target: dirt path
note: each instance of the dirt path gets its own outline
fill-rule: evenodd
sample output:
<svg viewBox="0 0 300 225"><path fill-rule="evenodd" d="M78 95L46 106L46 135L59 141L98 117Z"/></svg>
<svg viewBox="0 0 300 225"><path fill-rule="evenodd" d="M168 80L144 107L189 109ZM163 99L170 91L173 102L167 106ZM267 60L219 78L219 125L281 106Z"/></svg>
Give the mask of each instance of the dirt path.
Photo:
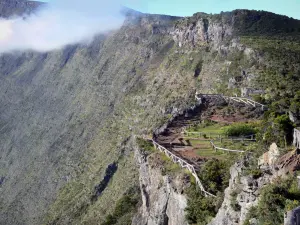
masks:
<svg viewBox="0 0 300 225"><path fill-rule="evenodd" d="M210 108L211 111L204 110L202 115L200 108L189 115L185 115L177 117L167 128L164 132L157 136L155 140L161 145L165 147L176 155L184 159L197 167L202 163L213 156L205 157L207 156L199 156L197 152L201 149L204 151L208 149L209 145L196 144L192 146L186 138L184 139L183 133L184 128L192 125L199 124L201 120L206 119L221 123L231 124L237 122L243 122L250 121L245 116L235 112L230 115L224 116L222 115L222 111L215 108L213 109Z"/></svg>
<svg viewBox="0 0 300 225"><path fill-rule="evenodd" d="M204 158L199 156L195 150L197 150L192 146L187 144L182 133L185 127L196 124L196 123L200 123L201 119L201 115L200 112L198 113L193 114L195 115L187 116L181 116L175 119L168 127L165 131L156 138L156 141L161 145L165 147L171 151L176 155L184 159L190 163L198 167L200 163L204 161L206 159Z"/></svg>

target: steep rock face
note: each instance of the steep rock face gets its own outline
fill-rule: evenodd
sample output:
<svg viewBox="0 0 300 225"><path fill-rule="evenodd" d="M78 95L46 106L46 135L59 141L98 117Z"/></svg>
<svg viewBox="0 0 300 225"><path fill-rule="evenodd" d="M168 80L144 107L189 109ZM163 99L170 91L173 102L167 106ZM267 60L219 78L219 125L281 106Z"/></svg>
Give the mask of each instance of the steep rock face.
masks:
<svg viewBox="0 0 300 225"><path fill-rule="evenodd" d="M225 195L223 203L216 216L209 225L242 225L250 208L258 203L260 190L264 185L269 183L271 179L271 175L266 173L261 178L255 179L251 176L241 176L243 165L240 161L231 167L230 172L231 176L229 186L225 191Z"/></svg>
<svg viewBox="0 0 300 225"><path fill-rule="evenodd" d="M186 46L193 46L191 47L207 45L208 43L212 43L216 47L221 43L228 38L232 36L233 29L231 25L223 23L214 22L209 17L208 19L204 18L200 18L194 22L188 22L187 26L179 25L175 26L175 30L169 33L172 35L175 42L178 43L179 47Z"/></svg>
<svg viewBox="0 0 300 225"><path fill-rule="evenodd" d="M294 172L299 170L300 168L300 153L298 148L297 150L296 150L289 152L281 157L278 161L278 169L279 167L278 175L283 175L283 176L289 173L294 173Z"/></svg>
<svg viewBox="0 0 300 225"><path fill-rule="evenodd" d="M139 166L140 185L142 196L142 206L140 207L138 215L136 215L132 223L134 225L186 225L188 224L185 218L185 209L187 205L187 200L183 192L185 186L183 177L179 175L174 177L162 174L161 168L158 166L153 164L149 158L142 154L137 148L135 156Z"/></svg>
<svg viewBox="0 0 300 225"><path fill-rule="evenodd" d="M1 0L0 3L0 17L9 18L7 17L15 16L19 16L24 14L28 14L32 12L43 5L44 5L44 3L35 1L17 0Z"/></svg>
<svg viewBox="0 0 300 225"><path fill-rule="evenodd" d="M227 41L233 33L230 20L213 20L204 16L194 17L189 20L173 17L153 15L136 14L128 17L120 29L105 35L98 35L92 43L67 46L62 49L45 53L29 52L0 55L0 205L1 209L0 224L32 225L45 223L52 224L101 224L107 215L112 213L116 203L130 187L138 183L138 172L133 155L132 137L137 134L148 134L165 123L173 116L173 112L179 112L193 105L195 92L233 94L227 90L229 80L243 75L243 79L250 82L260 68L265 66L261 56L246 46L240 44L238 38ZM142 179L140 183L152 187L145 190L151 198L151 205L147 206L144 194L144 205L141 210L141 221L147 222L147 215L151 215L149 222L156 223L185 224L183 213L186 201L181 194L181 188L176 179L171 180L141 162L142 173L147 179ZM2 0L2 16L11 16L16 2L22 8L26 6L27 2ZM117 164L116 170L103 185L107 169L111 164ZM159 188L159 184L155 177L161 177L163 187ZM161 219L160 214L166 215ZM161 205L160 199L164 200Z"/></svg>
<svg viewBox="0 0 300 225"><path fill-rule="evenodd" d="M278 146L277 147L276 143L271 143L273 144L269 147L269 151L263 154L259 159L258 165L264 165L271 166L275 164L278 159L280 155L280 152Z"/></svg>
<svg viewBox="0 0 300 225"><path fill-rule="evenodd" d="M194 93L193 86L194 78L191 71L182 71L173 54L173 41L171 37L154 33L144 25L146 20L148 24L156 21L157 17L146 16L143 21L139 20L125 25L116 32L96 37L92 43L67 46L63 49L45 53L29 52L0 55L0 102L1 146L0 166L1 190L0 204L3 212L0 216L0 224L37 224L46 223L69 224L98 224L104 221L106 215L112 212L118 199L130 188L128 184L135 185L138 177L131 146L128 142L133 134L148 132L166 122L173 107L179 110L185 109L192 101ZM115 162L118 166L110 182L97 198L97 201L93 201L97 188L105 176L106 167ZM167 17L163 27L171 23L173 19ZM165 57L168 52L175 61L170 61Z"/></svg>

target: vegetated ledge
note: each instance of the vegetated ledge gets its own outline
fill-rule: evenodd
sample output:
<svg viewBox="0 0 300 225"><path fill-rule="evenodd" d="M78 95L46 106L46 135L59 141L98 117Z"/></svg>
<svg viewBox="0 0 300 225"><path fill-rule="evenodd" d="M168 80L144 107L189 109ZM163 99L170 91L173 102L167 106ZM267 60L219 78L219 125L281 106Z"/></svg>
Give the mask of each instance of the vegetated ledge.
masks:
<svg viewBox="0 0 300 225"><path fill-rule="evenodd" d="M198 191L191 176L188 182L187 188L181 193L186 197L188 201L185 215L188 222L191 223L196 223L204 220L207 224L216 215L223 201L225 188L228 186L229 178L229 168L236 159L229 163L221 160L213 159L203 161L199 173L205 187L209 187L212 192L217 195L217 199L212 197L206 198ZM155 151L151 143L139 138L137 140L139 148L143 150L146 158L153 169L160 168L162 176L163 175L175 180L176 174L180 174L181 172L185 172L180 166L175 164L166 156L162 153L159 153ZM201 114L208 110L213 104L223 104L223 102L218 101L212 104L211 99L205 105L197 103L183 112L184 113L179 113L168 121L165 125L158 129L153 134L154 138L159 139L161 135L165 135L168 134L170 128L174 129L174 124L177 123L178 127L182 126L183 127L187 125L187 121L194 119L201 121ZM152 195L145 191L147 188L143 184L141 188L145 194L145 201L148 202Z"/></svg>

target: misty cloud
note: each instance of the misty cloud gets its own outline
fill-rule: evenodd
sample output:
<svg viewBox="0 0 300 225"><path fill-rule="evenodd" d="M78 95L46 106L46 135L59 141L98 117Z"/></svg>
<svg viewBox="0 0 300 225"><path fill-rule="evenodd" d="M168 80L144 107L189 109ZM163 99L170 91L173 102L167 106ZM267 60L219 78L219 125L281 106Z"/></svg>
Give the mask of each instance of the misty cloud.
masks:
<svg viewBox="0 0 300 225"><path fill-rule="evenodd" d="M0 19L0 52L7 52L17 50L24 50L47 51L60 48L68 44L72 44L91 40L95 34L119 28L122 24L124 19L120 13L123 2L119 1L89 0L53 0L48 5L37 12L25 18Z"/></svg>

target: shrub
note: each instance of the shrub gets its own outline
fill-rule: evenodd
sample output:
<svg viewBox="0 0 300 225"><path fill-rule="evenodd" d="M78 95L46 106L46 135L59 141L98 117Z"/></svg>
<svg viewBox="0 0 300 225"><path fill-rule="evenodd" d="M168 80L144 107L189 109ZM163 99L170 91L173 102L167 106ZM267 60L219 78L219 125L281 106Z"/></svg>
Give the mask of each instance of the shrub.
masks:
<svg viewBox="0 0 300 225"><path fill-rule="evenodd" d="M250 174L252 175L254 179L257 179L262 176L262 171L261 170L257 168L252 168L254 169L250 170Z"/></svg>
<svg viewBox="0 0 300 225"><path fill-rule="evenodd" d="M105 222L102 223L102 225L109 225L116 224L117 223L117 219L112 215L110 214L106 217Z"/></svg>
<svg viewBox="0 0 300 225"><path fill-rule="evenodd" d="M264 98L260 95L259 95L255 94L257 95L252 95L252 98L253 100L262 104L266 104L266 102Z"/></svg>
<svg viewBox="0 0 300 225"><path fill-rule="evenodd" d="M144 138L137 138L137 140L136 141L140 149L146 153L152 152L156 150L155 149L152 143L148 141L143 139Z"/></svg>
<svg viewBox="0 0 300 225"><path fill-rule="evenodd" d="M160 153L160 157L162 161L163 165L162 170L162 174L163 176L168 174L169 175L173 175L177 173L177 172L182 170L182 168L178 164L173 162L170 158L163 153Z"/></svg>
<svg viewBox="0 0 300 225"><path fill-rule="evenodd" d="M241 207L238 203L237 200L238 192L237 190L233 190L230 194L231 198L230 199L230 205L234 211L240 211Z"/></svg>
<svg viewBox="0 0 300 225"><path fill-rule="evenodd" d="M247 216L246 222L243 224L245 225L249 224L249 219L254 218L258 219L258 224L268 224L279 225L283 224L284 214L287 210L290 210L299 205L300 195L300 191L297 187L297 179L291 176L286 179L278 179L273 183L266 186L262 189L259 202L257 207L252 208L249 212Z"/></svg>
<svg viewBox="0 0 300 225"><path fill-rule="evenodd" d="M300 201L296 200L293 200L287 199L285 203L285 211L290 211L299 206L300 205Z"/></svg>
<svg viewBox="0 0 300 225"><path fill-rule="evenodd" d="M215 216L223 201L224 196L223 192L228 185L229 181L229 171L230 163L213 159L206 162L203 166L199 174L199 178L200 178L206 190L212 193L217 195L217 197L204 197L200 192L195 183L190 187L187 192L188 200L188 204L186 210L186 218L190 224L195 224L204 225L210 222L213 217Z"/></svg>
<svg viewBox="0 0 300 225"><path fill-rule="evenodd" d="M199 176L207 190L207 191L211 192L215 194L220 191L223 192L228 185L229 183L230 174L229 173L230 163L223 161L222 161L215 159L211 159L204 164L199 175Z"/></svg>
<svg viewBox="0 0 300 225"><path fill-rule="evenodd" d="M293 139L293 125L288 116L289 115L283 114L284 115L279 115L275 112L268 112L270 113L266 113L262 127L261 131L261 135L263 138L263 142L267 145L269 145L274 142L281 147L285 147L287 144L291 144L291 143Z"/></svg>
<svg viewBox="0 0 300 225"><path fill-rule="evenodd" d="M256 217L257 213L257 208L252 206L249 210L247 214L244 222L243 225L251 225L249 220Z"/></svg>
<svg viewBox="0 0 300 225"><path fill-rule="evenodd" d="M187 192L188 198L188 204L186 210L185 208L186 214L186 219L188 220L189 224L196 224L205 225L210 222L212 218L216 215L218 209L219 209L220 205L217 205L217 203L222 201L217 201L217 199L213 197L204 197L204 196L198 189L196 185L192 185L188 190ZM221 195L220 195L216 198L221 198L223 199Z"/></svg>
<svg viewBox="0 0 300 225"><path fill-rule="evenodd" d="M124 196L117 201L115 208L113 213L108 215L105 219L105 221L100 225L113 225L119 223L121 219L122 220L122 224L126 225L130 225L131 223L131 219L134 213L136 212L137 208L137 203L139 202L140 196L139 187L134 187L128 190L128 192L124 194ZM127 222L125 224L124 220L125 221Z"/></svg>
<svg viewBox="0 0 300 225"><path fill-rule="evenodd" d="M224 129L223 133L228 136L237 136L248 135L255 134L256 132L256 130L254 126L249 124L242 123L238 123L229 126Z"/></svg>

